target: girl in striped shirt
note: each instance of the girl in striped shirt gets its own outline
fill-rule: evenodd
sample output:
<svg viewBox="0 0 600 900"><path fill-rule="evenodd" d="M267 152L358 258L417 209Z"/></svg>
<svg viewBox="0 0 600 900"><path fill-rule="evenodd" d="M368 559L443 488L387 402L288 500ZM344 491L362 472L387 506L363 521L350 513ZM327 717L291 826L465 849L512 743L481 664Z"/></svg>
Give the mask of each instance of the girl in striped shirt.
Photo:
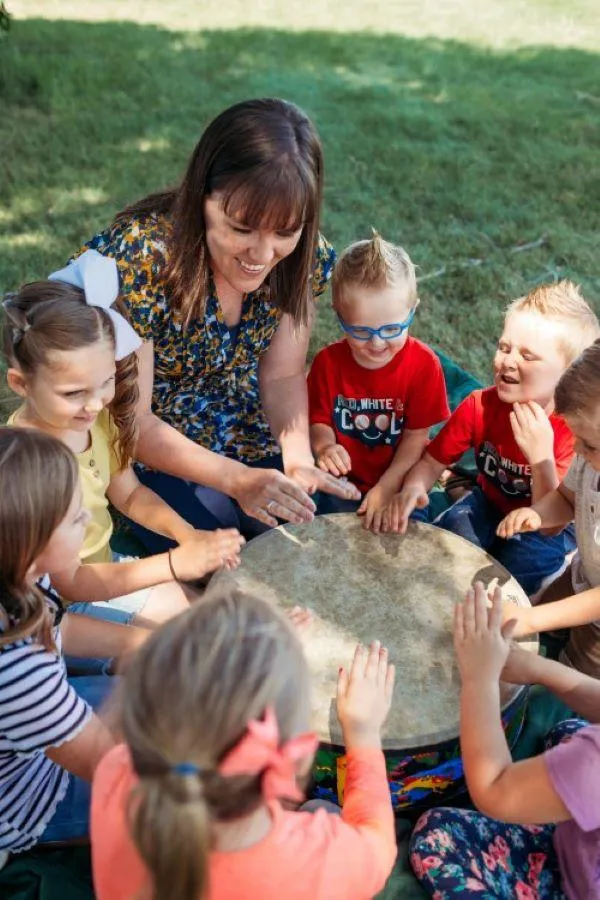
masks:
<svg viewBox="0 0 600 900"><path fill-rule="evenodd" d="M82 507L77 462L71 451L56 439L33 430L1 427L0 434L0 861L8 852L24 851L39 842L73 839L87 835L91 777L100 759L113 744L112 733L92 709L106 698L111 680L105 675L68 679L61 651L78 656L95 655L123 660L142 643L149 631L63 613L62 605L46 574L70 566L78 557L89 516Z"/></svg>

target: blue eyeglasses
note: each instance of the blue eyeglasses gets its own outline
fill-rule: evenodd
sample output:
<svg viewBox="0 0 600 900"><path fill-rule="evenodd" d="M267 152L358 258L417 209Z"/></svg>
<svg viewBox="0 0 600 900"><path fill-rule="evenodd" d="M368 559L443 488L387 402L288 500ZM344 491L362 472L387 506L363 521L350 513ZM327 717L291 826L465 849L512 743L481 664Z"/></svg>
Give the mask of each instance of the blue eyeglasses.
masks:
<svg viewBox="0 0 600 900"><path fill-rule="evenodd" d="M360 341L367 341L376 336L385 341L392 340L399 338L403 333L411 325L416 311L416 307L414 307L409 314L405 321L401 323L392 323L383 325L379 328L375 329L367 326L355 326L346 324L340 315L336 313L340 324L343 330L353 338Z"/></svg>

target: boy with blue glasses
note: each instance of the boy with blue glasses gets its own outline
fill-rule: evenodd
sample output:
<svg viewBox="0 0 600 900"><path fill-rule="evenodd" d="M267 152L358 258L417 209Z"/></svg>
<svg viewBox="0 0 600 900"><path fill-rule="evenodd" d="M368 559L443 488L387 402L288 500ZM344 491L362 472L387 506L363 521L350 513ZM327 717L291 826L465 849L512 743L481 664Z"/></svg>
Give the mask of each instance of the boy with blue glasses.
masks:
<svg viewBox="0 0 600 900"><path fill-rule="evenodd" d="M430 348L407 334L419 303L414 266L405 251L374 234L373 239L355 242L342 254L334 270L332 282L333 306L346 337L317 353L308 377L311 445L319 467L338 477L348 477L364 494L361 502L321 498L319 512L356 510L364 519L364 527L379 533L387 505L400 489L407 472L420 458L427 443L430 427L449 416L444 378L439 360Z"/></svg>

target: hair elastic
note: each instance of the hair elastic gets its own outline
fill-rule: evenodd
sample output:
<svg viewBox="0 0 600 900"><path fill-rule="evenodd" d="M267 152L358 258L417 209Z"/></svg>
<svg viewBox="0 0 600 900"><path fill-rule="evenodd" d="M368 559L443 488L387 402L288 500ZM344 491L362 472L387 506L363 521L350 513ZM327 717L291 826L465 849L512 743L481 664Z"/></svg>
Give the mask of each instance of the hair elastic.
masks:
<svg viewBox="0 0 600 900"><path fill-rule="evenodd" d="M191 762L183 762L172 766L171 771L174 774L184 776L198 775L202 773L202 768Z"/></svg>

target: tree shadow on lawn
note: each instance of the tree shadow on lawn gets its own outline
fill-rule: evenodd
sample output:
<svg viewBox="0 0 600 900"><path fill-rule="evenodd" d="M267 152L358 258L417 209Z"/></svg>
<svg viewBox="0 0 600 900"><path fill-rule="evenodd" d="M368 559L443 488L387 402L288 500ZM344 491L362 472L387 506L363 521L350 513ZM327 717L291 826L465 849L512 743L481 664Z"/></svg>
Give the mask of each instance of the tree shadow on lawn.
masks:
<svg viewBox="0 0 600 900"><path fill-rule="evenodd" d="M300 104L316 122L326 150L325 234L339 247L377 227L385 237L404 243L425 276L444 268L444 273L422 281L423 304L413 331L485 378L504 303L542 280L571 275L592 295L600 291L596 260L599 187L597 153L600 117L598 56L580 50L537 47L499 52L449 41L408 39L395 35L304 33L252 30L179 33L137 24L18 20L1 48L0 95L4 107L0 123L0 287L6 289L55 269L125 203L178 179L205 124L226 105L251 96L281 95ZM332 317L323 303L313 345L321 345L335 333ZM511 252L518 245L540 242L525 252Z"/></svg>

